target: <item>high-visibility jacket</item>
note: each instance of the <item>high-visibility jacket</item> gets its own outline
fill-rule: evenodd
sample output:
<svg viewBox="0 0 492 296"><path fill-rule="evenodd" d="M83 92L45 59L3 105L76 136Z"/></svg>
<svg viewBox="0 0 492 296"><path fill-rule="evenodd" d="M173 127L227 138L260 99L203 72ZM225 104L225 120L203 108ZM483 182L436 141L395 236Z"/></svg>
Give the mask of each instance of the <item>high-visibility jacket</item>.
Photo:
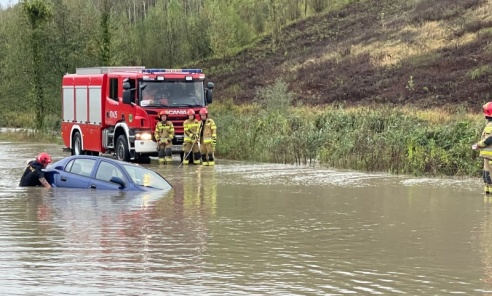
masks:
<svg viewBox="0 0 492 296"><path fill-rule="evenodd" d="M200 123L198 120L194 119L188 119L183 123L184 131L184 142L194 142L195 139L192 137L198 137Z"/></svg>
<svg viewBox="0 0 492 296"><path fill-rule="evenodd" d="M173 123L171 121L167 121L163 122L164 121L159 121L156 125L155 131L154 135L157 141L161 140L165 140L167 139L170 143L174 137L175 134L174 127Z"/></svg>
<svg viewBox="0 0 492 296"><path fill-rule="evenodd" d="M217 137L216 132L216 126L215 122L211 118L207 118L205 121L201 121L200 125L201 133L201 142L204 144L215 142Z"/></svg>
<svg viewBox="0 0 492 296"><path fill-rule="evenodd" d="M480 147L480 154L479 152L480 157L483 157L492 160L492 142L491 144L492 138L492 121L489 121L482 132L481 141L477 143L478 147Z"/></svg>

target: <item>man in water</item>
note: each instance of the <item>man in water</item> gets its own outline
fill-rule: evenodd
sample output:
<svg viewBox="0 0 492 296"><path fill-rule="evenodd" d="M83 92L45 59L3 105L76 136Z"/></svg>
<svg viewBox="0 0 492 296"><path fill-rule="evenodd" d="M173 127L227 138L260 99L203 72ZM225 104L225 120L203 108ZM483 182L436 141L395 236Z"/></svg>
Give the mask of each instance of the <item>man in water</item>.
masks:
<svg viewBox="0 0 492 296"><path fill-rule="evenodd" d="M35 160L29 162L28 165L23 174L20 181L19 186L23 187L28 186L42 186L46 188L51 188L51 186L44 177L44 173L42 169L46 168L48 164L52 162L52 157L47 153L43 152L37 155Z"/></svg>

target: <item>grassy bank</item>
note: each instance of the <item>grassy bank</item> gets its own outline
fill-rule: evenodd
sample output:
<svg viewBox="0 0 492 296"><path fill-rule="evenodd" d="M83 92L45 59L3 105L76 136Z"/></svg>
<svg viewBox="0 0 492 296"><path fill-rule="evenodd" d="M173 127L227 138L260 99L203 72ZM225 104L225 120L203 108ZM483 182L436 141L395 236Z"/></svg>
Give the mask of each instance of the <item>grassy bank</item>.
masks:
<svg viewBox="0 0 492 296"><path fill-rule="evenodd" d="M381 171L399 174L426 175L475 176L481 172L481 160L476 152L471 150L471 145L479 140L485 121L481 114L471 114L457 107L453 110L435 109L422 110L417 108L385 105L346 108L335 105L319 107L292 107L295 96L287 90L287 84L280 80L271 86L257 90L256 99L249 105L235 105L230 101L211 105L211 115L217 120L218 132L217 156L221 158L266 162L309 164L316 163L335 168L368 171Z"/></svg>
<svg viewBox="0 0 492 296"><path fill-rule="evenodd" d="M13 128L10 130L4 130L0 131L0 141L17 142L47 143L60 144L64 144L60 136L59 131L37 131L26 129L17 128Z"/></svg>
<svg viewBox="0 0 492 296"><path fill-rule="evenodd" d="M34 116L30 113L22 113L10 111L2 111L0 118L0 127L10 128L0 130L0 141L26 142L47 143L63 144L60 133L60 125L61 123L59 117L52 115L47 115L44 120L45 129L41 131L33 129L35 128Z"/></svg>
<svg viewBox="0 0 492 296"><path fill-rule="evenodd" d="M321 109L302 107L270 112L255 105L237 107L231 104L213 105L211 113L218 123L218 134L217 155L222 158L248 160L252 161L307 164L316 162L330 167L368 171L382 171L400 174L427 175L475 176L481 172L481 161L476 153L470 149L471 145L478 140L485 122L480 114L448 113L438 109L422 111L410 108L405 109L389 107L373 107L346 109L334 106L326 107Z"/></svg>
<svg viewBox="0 0 492 296"><path fill-rule="evenodd" d="M213 58L199 63L206 71L208 79L217 82L216 98L221 101L232 97L236 103L249 103L255 96L255 87L269 85L276 77L282 77L297 94L298 99L309 105L349 102L353 104L390 103L402 106L409 104L423 108L440 106L463 105L473 108L483 100L492 100L490 81L492 77L492 1L480 0L431 0L427 1L383 0L347 1L347 4L325 14L320 14L286 26L281 31L276 44L272 45L273 36L269 35L235 55Z"/></svg>

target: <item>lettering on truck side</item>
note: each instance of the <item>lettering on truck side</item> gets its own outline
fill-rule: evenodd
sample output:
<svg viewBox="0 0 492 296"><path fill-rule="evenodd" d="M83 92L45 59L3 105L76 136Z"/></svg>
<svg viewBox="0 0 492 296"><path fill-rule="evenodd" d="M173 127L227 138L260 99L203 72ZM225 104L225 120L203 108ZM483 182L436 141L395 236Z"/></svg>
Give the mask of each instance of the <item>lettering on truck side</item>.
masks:
<svg viewBox="0 0 492 296"><path fill-rule="evenodd" d="M188 110L169 110L165 112L167 113L165 114L178 115L186 115L187 111Z"/></svg>
<svg viewBox="0 0 492 296"><path fill-rule="evenodd" d="M109 111L109 117L112 118L118 118L117 113L117 111Z"/></svg>

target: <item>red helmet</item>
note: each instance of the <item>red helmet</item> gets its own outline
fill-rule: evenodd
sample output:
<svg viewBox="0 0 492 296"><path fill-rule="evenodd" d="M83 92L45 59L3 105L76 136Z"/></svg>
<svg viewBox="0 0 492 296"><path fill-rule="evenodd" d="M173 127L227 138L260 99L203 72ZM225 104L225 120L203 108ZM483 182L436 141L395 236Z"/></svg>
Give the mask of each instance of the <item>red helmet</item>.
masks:
<svg viewBox="0 0 492 296"><path fill-rule="evenodd" d="M195 115L195 111L192 109L188 109L187 112L188 117L190 115Z"/></svg>
<svg viewBox="0 0 492 296"><path fill-rule="evenodd" d="M199 114L202 115L207 115L208 114L208 110L206 108L202 108L201 110L200 108Z"/></svg>
<svg viewBox="0 0 492 296"><path fill-rule="evenodd" d="M166 115L167 117L168 113L167 115L166 111L160 111L159 114L159 119L162 115Z"/></svg>
<svg viewBox="0 0 492 296"><path fill-rule="evenodd" d="M483 105L483 112L486 117L492 117L492 102L487 102L487 103Z"/></svg>
<svg viewBox="0 0 492 296"><path fill-rule="evenodd" d="M36 157L36 161L41 164L44 165L48 164L52 162L52 158L51 157L48 153L44 152L41 153L37 155L39 156Z"/></svg>
<svg viewBox="0 0 492 296"><path fill-rule="evenodd" d="M484 106L483 104L483 114L488 117L492 117L492 102L488 102L487 104L486 102Z"/></svg>

